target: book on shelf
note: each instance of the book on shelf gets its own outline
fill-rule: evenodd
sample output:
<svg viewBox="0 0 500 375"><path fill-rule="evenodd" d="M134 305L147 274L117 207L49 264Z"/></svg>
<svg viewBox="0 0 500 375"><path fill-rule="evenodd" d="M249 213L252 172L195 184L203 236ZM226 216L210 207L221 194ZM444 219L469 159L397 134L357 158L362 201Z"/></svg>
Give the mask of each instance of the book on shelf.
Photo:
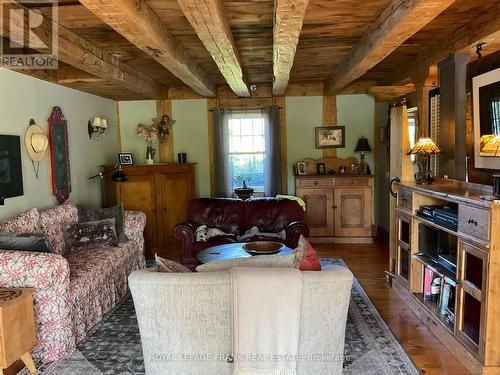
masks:
<svg viewBox="0 0 500 375"><path fill-rule="evenodd" d="M434 277L434 275L433 271L428 268L425 268L424 273L424 288L423 296L424 294L424 299L427 300L431 299L431 285L433 281Z"/></svg>

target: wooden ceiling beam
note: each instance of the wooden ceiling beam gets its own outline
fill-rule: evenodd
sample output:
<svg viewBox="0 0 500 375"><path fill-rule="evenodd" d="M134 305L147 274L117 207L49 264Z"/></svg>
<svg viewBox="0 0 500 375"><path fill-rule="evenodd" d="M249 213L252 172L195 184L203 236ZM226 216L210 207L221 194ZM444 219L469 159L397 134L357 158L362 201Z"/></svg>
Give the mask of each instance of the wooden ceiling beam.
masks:
<svg viewBox="0 0 500 375"><path fill-rule="evenodd" d="M473 54L478 43L494 41L500 40L500 4L498 1L496 4L485 10L478 16L468 23L436 40L420 55L403 65L395 72L388 75L384 82L388 84L396 83L411 79L415 80L419 74L419 70L428 68L444 59L450 54L455 52L467 50Z"/></svg>
<svg viewBox="0 0 500 375"><path fill-rule="evenodd" d="M396 86L374 86L369 88L369 93L376 97L380 101L390 101L396 98L404 96L411 93L415 91L415 84L406 84L408 85Z"/></svg>
<svg viewBox="0 0 500 375"><path fill-rule="evenodd" d="M302 27L304 18L309 0L275 0L275 17L273 29L273 73L274 77L273 88L274 95L278 96L284 94L288 84Z"/></svg>
<svg viewBox="0 0 500 375"><path fill-rule="evenodd" d="M7 39L12 35L17 35L16 39L24 36L24 40L29 40L29 32L33 33L46 45L52 45L53 31L57 27L58 35L58 43L57 58L61 61L98 78L109 81L151 99L166 97L168 93L167 88L151 78L134 70L126 65L121 63L118 59L67 29L57 24L47 17L43 17L42 23L38 28L30 29L28 24L29 20L25 17L24 24L10 23L8 19L9 10L23 10L27 15L27 9L16 2L3 0L0 4L3 7L0 34ZM57 79L57 74L50 80ZM9 25L14 28L9 30ZM41 46L41 52L45 52Z"/></svg>
<svg viewBox="0 0 500 375"><path fill-rule="evenodd" d="M249 97L250 93L245 81L236 44L233 37L228 19L221 0L177 0L179 5L187 19L210 54L224 77L234 93L240 97Z"/></svg>
<svg viewBox="0 0 500 375"><path fill-rule="evenodd" d="M171 33L145 0L81 0L80 2L93 13L137 47L149 55L195 91L204 96L215 96L215 85L178 40Z"/></svg>
<svg viewBox="0 0 500 375"><path fill-rule="evenodd" d="M326 82L325 90L327 94L336 94L351 82L359 78L394 51L405 41L421 29L452 4L456 0L393 0L389 6L384 10L378 19L374 22L363 36L342 61L336 66Z"/></svg>

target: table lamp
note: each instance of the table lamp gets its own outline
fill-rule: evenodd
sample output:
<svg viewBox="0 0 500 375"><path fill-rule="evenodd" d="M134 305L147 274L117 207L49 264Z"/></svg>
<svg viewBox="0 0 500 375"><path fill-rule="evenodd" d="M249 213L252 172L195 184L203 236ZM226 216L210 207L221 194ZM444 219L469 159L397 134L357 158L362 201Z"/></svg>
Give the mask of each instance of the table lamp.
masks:
<svg viewBox="0 0 500 375"><path fill-rule="evenodd" d="M500 157L500 135L485 135L481 137L480 143L481 145L481 150L478 156L487 157ZM500 175L493 175L493 193L494 197L481 197L489 200L500 199Z"/></svg>
<svg viewBox="0 0 500 375"><path fill-rule="evenodd" d="M368 139L363 136L362 138L359 138L357 146L355 150L353 151L357 152L361 152L361 160L360 165L364 174L370 174L368 165L364 162L365 154L365 152L370 152L372 151L369 145L368 140Z"/></svg>
<svg viewBox="0 0 500 375"><path fill-rule="evenodd" d="M417 185L418 184L426 183L430 184L434 180L430 177L429 164L429 155L435 155L441 153L441 151L431 138L420 138L416 143L410 150L408 154L412 154L417 156L416 162L420 170L420 172L415 175Z"/></svg>

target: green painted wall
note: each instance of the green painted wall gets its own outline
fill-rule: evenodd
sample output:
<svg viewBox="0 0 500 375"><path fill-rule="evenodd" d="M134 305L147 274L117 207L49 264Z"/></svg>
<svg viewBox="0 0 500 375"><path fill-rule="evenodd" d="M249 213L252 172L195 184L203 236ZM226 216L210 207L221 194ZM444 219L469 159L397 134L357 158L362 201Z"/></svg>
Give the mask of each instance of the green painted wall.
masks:
<svg viewBox="0 0 500 375"><path fill-rule="evenodd" d="M345 138L346 136L345 148L341 148L337 149L337 157L342 158L355 157L360 161L360 152L354 152L357 145L358 139L363 136L368 139L372 151L374 146L373 140L374 132L374 126L375 102L372 96L366 95L339 95L337 98L337 124L340 126L345 126ZM374 157L373 152L369 152L365 154L365 160L369 165L373 174L375 174Z"/></svg>
<svg viewBox="0 0 500 375"><path fill-rule="evenodd" d="M197 163L196 172L197 192L199 196L210 196L210 189L208 135L207 100L203 99L194 100L176 100L172 101L173 118L177 121L174 127L174 147L175 159L178 152L186 152L188 156L188 161ZM314 128L323 125L323 96L310 96L308 97L286 97L288 180L289 193L293 194L295 190L295 180L293 176L293 165L298 161L308 158L322 158L323 150L315 148ZM346 126L346 148L337 150L340 157L360 156L354 153L358 138L364 135L373 147L374 111L374 99L367 95L344 95L337 97L338 117L338 123ZM155 117L156 108L154 101L127 101L119 103L121 127L122 150L133 152L136 162L143 163L145 159L145 144L135 133L135 128L140 121L150 125L151 118ZM373 153L368 153L366 159L374 173Z"/></svg>
<svg viewBox="0 0 500 375"><path fill-rule="evenodd" d="M194 100L178 100L172 101L172 117L177 121L174 125L174 158L177 159L177 153L182 152L187 153L188 162L192 162L197 163L196 168L196 188L198 197L210 197L210 173L208 141L208 124L207 99L196 99Z"/></svg>
<svg viewBox="0 0 500 375"><path fill-rule="evenodd" d="M100 165L115 163L118 149L116 109L116 102L86 93L50 83L0 68L0 112L3 116L0 120L0 134L21 135L21 143L24 196L6 199L5 206L0 206L0 221L33 207L43 208L55 205L56 201L51 192L47 157L40 163L39 180L36 179L31 162L24 147L24 134L32 117L43 129L54 105L60 106L68 122L69 154L70 158L72 190L69 200L86 205L99 206L101 202L101 190L99 181L95 179L89 182L88 177L97 173ZM109 132L104 138L98 141L89 140L87 129L87 121L96 116L108 119Z"/></svg>
<svg viewBox="0 0 500 375"><path fill-rule="evenodd" d="M288 186L289 194L295 194L295 179L293 173L293 164L306 158L312 158L317 159L323 157L323 150L315 148L314 128L322 125L323 121L323 96L310 96L308 97L286 97L286 115L287 137L287 153L288 175Z"/></svg>
<svg viewBox="0 0 500 375"><path fill-rule="evenodd" d="M153 118L156 118L156 101L152 100L142 100L138 101L123 101L119 102L120 125L121 141L121 150L124 152L132 152L135 164L144 164L146 161L146 144L144 140L137 135L136 130L138 124L142 123L147 126L151 125ZM158 151L154 158L157 163L159 159Z"/></svg>

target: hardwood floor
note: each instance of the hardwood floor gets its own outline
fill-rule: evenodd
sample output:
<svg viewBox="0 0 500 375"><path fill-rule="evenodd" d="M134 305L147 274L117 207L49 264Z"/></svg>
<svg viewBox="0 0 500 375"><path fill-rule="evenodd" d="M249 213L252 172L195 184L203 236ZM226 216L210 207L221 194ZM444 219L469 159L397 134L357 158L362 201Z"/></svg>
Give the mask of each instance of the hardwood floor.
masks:
<svg viewBox="0 0 500 375"><path fill-rule="evenodd" d="M388 262L388 250L385 246L361 244L314 244L320 257L331 257L342 258L347 264L363 287L382 317L398 340L403 346L417 367L425 374L443 374L464 375L469 373L413 313L409 309L402 300L386 283L384 272L387 268ZM15 375L20 365L16 364L4 373L8 375Z"/></svg>
<svg viewBox="0 0 500 375"><path fill-rule="evenodd" d="M377 245L343 244L313 244L321 257L329 257L342 258L346 263L360 283L382 317L396 338L403 346L416 366L425 374L443 374L464 375L469 373L461 364L426 327L406 305L400 297L387 285L384 272L388 267L388 249L384 246Z"/></svg>

